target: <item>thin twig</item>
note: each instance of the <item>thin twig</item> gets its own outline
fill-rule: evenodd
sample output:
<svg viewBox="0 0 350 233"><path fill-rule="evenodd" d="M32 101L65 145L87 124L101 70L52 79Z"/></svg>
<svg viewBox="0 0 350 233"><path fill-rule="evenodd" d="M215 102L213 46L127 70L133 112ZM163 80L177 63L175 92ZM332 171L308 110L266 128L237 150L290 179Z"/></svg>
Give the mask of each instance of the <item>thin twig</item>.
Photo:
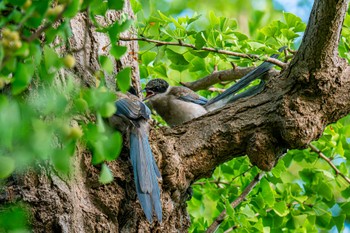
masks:
<svg viewBox="0 0 350 233"><path fill-rule="evenodd" d="M250 59L256 60L267 61L278 66L282 68L286 68L286 63L283 62L277 59L269 57L265 58L261 58L260 56L253 54L247 54L235 52L219 49L207 47L203 47L199 49L192 44L182 42L170 42L151 39L143 37L139 38L132 38L120 37L119 40L126 41L143 41L153 43L157 46L164 46L168 45L173 46L178 46L191 48L195 50L201 50L206 51L223 54L233 56Z"/></svg>
<svg viewBox="0 0 350 233"><path fill-rule="evenodd" d="M242 77L248 73L256 67L246 67L240 68L242 67L236 67L235 69L223 70L215 72L212 73L204 77L192 82L181 82L180 84L189 88L195 91L201 90L205 90L209 87L217 83L219 83L223 81L232 81L240 79Z"/></svg>
<svg viewBox="0 0 350 233"><path fill-rule="evenodd" d="M322 153L322 151L321 151L313 145L311 144L309 144L310 149L316 153L318 154L318 156L329 164L335 172L337 177L339 174L346 182L350 184L350 178L346 176L342 173L341 172L332 162L331 160Z"/></svg>
<svg viewBox="0 0 350 233"><path fill-rule="evenodd" d="M225 231L224 232L224 233L228 233L238 228L238 227L239 226L235 225L231 227Z"/></svg>
<svg viewBox="0 0 350 233"><path fill-rule="evenodd" d="M45 31L48 29L54 24L63 18L63 14L64 14L67 8L67 6L64 7L64 8L57 16L52 22L48 22L44 25L41 27L36 31L29 37L23 38L23 40L27 42L31 42L37 38Z"/></svg>
<svg viewBox="0 0 350 233"><path fill-rule="evenodd" d="M204 182L196 182L191 185L202 185L200 186L204 185L209 182L209 183L213 183L217 185L222 184L226 185L230 185L230 184L229 182L221 181L220 178L219 176L219 179L215 180L208 180Z"/></svg>
<svg viewBox="0 0 350 233"><path fill-rule="evenodd" d="M246 197L259 182L265 173L263 172L259 173L254 177L254 178L243 191L239 197L231 203L232 208L236 208ZM215 220L209 227L206 231L206 233L214 233L217 228L223 221L226 215L226 210L225 208Z"/></svg>
<svg viewBox="0 0 350 233"><path fill-rule="evenodd" d="M208 91L221 93L225 91L227 89L220 88L210 87L209 89L208 87Z"/></svg>

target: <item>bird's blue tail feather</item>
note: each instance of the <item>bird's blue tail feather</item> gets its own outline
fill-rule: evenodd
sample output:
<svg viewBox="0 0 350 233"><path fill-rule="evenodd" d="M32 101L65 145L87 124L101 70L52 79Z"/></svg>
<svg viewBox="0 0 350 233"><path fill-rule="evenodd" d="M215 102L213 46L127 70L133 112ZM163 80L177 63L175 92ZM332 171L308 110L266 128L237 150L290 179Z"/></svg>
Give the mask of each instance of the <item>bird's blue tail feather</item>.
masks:
<svg viewBox="0 0 350 233"><path fill-rule="evenodd" d="M232 86L219 95L212 99L208 101L207 105L209 105L219 101L229 96L230 97L237 93L240 90L247 86L254 80L261 76L271 69L271 68L275 65L269 62L263 62L263 63L243 77L237 82ZM275 58L279 56L275 54L270 57ZM230 102L229 100L225 102Z"/></svg>
<svg viewBox="0 0 350 233"><path fill-rule="evenodd" d="M157 177L161 177L160 173L154 159L148 140L148 136L144 131L142 127L135 127L130 134L130 155L134 173L134 177L137 194L141 205L144 212L148 221L152 223L153 212L153 208L159 222L163 221L162 220L162 210L160 198L160 190L158 184Z"/></svg>

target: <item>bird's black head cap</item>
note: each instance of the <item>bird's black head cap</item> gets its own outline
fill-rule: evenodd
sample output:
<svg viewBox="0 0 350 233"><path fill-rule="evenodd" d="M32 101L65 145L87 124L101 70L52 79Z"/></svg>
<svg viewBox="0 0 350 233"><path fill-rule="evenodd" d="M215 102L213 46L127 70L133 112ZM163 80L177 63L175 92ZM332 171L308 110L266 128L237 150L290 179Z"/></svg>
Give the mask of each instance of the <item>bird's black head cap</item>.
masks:
<svg viewBox="0 0 350 233"><path fill-rule="evenodd" d="M147 97L149 97L159 93L165 93L167 90L169 86L168 82L162 79L154 79L150 81L146 84L146 85L145 89L147 94Z"/></svg>

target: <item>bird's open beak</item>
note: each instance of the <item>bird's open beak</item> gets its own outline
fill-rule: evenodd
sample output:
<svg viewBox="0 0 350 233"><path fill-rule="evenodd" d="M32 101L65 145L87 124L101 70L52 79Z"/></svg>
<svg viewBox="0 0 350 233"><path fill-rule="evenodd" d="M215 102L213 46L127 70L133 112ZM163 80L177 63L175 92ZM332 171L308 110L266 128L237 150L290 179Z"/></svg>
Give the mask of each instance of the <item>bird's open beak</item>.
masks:
<svg viewBox="0 0 350 233"><path fill-rule="evenodd" d="M150 98L155 95L155 93L149 90L145 89L143 89L143 92L146 92L146 96L143 101L145 101L149 99Z"/></svg>

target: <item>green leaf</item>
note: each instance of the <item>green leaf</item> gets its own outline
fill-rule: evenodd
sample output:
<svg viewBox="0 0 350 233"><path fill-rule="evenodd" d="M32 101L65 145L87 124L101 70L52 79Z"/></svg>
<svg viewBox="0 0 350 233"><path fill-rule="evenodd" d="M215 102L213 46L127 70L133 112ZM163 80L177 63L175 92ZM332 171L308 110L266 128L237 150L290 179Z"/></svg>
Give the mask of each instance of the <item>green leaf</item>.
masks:
<svg viewBox="0 0 350 233"><path fill-rule="evenodd" d="M279 201L281 202L276 202L273 208L273 209L277 215L280 215L278 216L282 217L286 216L289 212L289 211L285 202L286 201Z"/></svg>
<svg viewBox="0 0 350 233"><path fill-rule="evenodd" d="M53 154L51 159L56 170L62 172L66 174L70 171L70 159L71 155L74 151L75 147L75 144L73 143L69 145L61 150L59 150L54 154Z"/></svg>
<svg viewBox="0 0 350 233"><path fill-rule="evenodd" d="M102 165L102 167L99 178L99 182L103 184L107 184L112 182L114 178L112 173L109 168L104 162Z"/></svg>
<svg viewBox="0 0 350 233"><path fill-rule="evenodd" d="M0 179L2 179L6 178L12 174L12 173L15 169L15 162L13 158L6 156L0 156L0 162L1 160L0 167Z"/></svg>
<svg viewBox="0 0 350 233"><path fill-rule="evenodd" d="M114 56L116 60L118 60L126 53L127 49L127 47L126 46L112 45L112 47L110 51L110 54ZM134 56L137 56L133 59L138 60L137 55Z"/></svg>
<svg viewBox="0 0 350 233"><path fill-rule="evenodd" d="M39 65L42 59L42 50L39 44L37 43L30 43L29 46L30 52L30 56L32 57L34 65L36 66Z"/></svg>
<svg viewBox="0 0 350 233"><path fill-rule="evenodd" d="M16 95L27 89L28 85L30 84L32 77L34 73L34 68L33 64L27 64L19 63L17 66L16 72L14 76L14 79L12 85L12 92L15 96Z"/></svg>
<svg viewBox="0 0 350 233"><path fill-rule="evenodd" d="M108 152L105 157L107 161L112 161L118 158L119 155L123 146L122 143L122 134L119 132L117 131L113 133L104 144L105 144L105 146L108 151Z"/></svg>
<svg viewBox="0 0 350 233"><path fill-rule="evenodd" d="M2 232L30 232L29 228L27 226L28 221L29 217L29 213L27 213L25 208L21 207L17 204L16 205L12 204L8 206L2 204L2 210L0 213L0 228Z"/></svg>
<svg viewBox="0 0 350 233"><path fill-rule="evenodd" d="M341 190L341 194L344 198L348 199L350 196L350 186L348 187L342 191Z"/></svg>
<svg viewBox="0 0 350 233"><path fill-rule="evenodd" d="M198 49L200 49L206 45L206 42L203 32L199 32L199 34L198 32L195 38L195 47Z"/></svg>
<svg viewBox="0 0 350 233"><path fill-rule="evenodd" d="M93 152L92 163L94 165L98 164L104 161L105 159L105 155L102 140L101 142L101 138L100 140L93 143L92 144L93 148ZM97 133L96 135L98 135Z"/></svg>
<svg viewBox="0 0 350 233"><path fill-rule="evenodd" d="M254 210L253 212L252 209L248 206L250 205L245 205L241 210L241 212L249 218L249 222L250 221L256 222L257 220L255 214Z"/></svg>
<svg viewBox="0 0 350 233"><path fill-rule="evenodd" d="M98 0L93 0L90 6L91 12L92 14L90 18L94 19L94 15L99 15L104 16L106 12L108 9L108 3L104 1Z"/></svg>
<svg viewBox="0 0 350 233"><path fill-rule="evenodd" d="M154 67L154 69L155 73L159 75L164 78L168 78L167 71L167 69L165 65L163 64L161 64Z"/></svg>
<svg viewBox="0 0 350 233"><path fill-rule="evenodd" d="M307 219L307 215L306 214L303 214L299 215L293 216L293 220L295 228L299 228L299 227L304 225L304 224Z"/></svg>
<svg viewBox="0 0 350 233"><path fill-rule="evenodd" d="M291 13L285 12L283 14L288 27L290 27L288 28L294 27L300 23L302 22L301 18Z"/></svg>
<svg viewBox="0 0 350 233"><path fill-rule="evenodd" d="M274 193L269 183L264 177L260 182L261 193L264 199L266 204L270 207L273 207L275 202L275 200Z"/></svg>
<svg viewBox="0 0 350 233"><path fill-rule="evenodd" d="M192 54L201 58L206 58L209 54L209 52L208 51L190 50L191 54Z"/></svg>
<svg viewBox="0 0 350 233"><path fill-rule="evenodd" d="M192 24L191 23L196 21L203 15L198 15L196 16L195 16L191 18L188 20L188 24Z"/></svg>
<svg viewBox="0 0 350 233"><path fill-rule="evenodd" d="M261 194L260 192L257 196L253 197L251 202L253 203L256 208L257 209L261 210L265 208L265 203L264 199ZM263 212L265 212L264 210Z"/></svg>
<svg viewBox="0 0 350 233"><path fill-rule="evenodd" d="M9 57L6 63L5 64L6 69L10 72L15 72L17 68L17 58L15 57Z"/></svg>
<svg viewBox="0 0 350 233"><path fill-rule="evenodd" d="M292 40L299 37L299 34L295 33L293 30L289 29L281 29L282 34L289 40Z"/></svg>
<svg viewBox="0 0 350 233"><path fill-rule="evenodd" d="M275 37L278 33L278 28L275 26L266 26L264 27L260 30L265 36L270 37Z"/></svg>
<svg viewBox="0 0 350 233"><path fill-rule="evenodd" d="M25 42L23 42L21 47L15 51L17 52L14 53L14 55L22 57L28 57L29 53L30 55L29 44Z"/></svg>
<svg viewBox="0 0 350 233"><path fill-rule="evenodd" d="M331 214L329 213L325 213L327 214L320 215L316 217L316 221L317 225L319 225L321 227L328 229L330 228L329 225L332 218Z"/></svg>
<svg viewBox="0 0 350 233"><path fill-rule="evenodd" d="M67 7L63 15L65 17L71 18L75 16L78 12L80 8L80 0L71 0L67 6Z"/></svg>
<svg viewBox="0 0 350 233"><path fill-rule="evenodd" d="M346 219L346 215L344 214L341 215L333 217L333 220L337 228L338 232L343 232L345 220Z"/></svg>
<svg viewBox="0 0 350 233"><path fill-rule="evenodd" d="M142 10L142 6L138 0L130 0L130 1L132 8L132 9L135 14Z"/></svg>
<svg viewBox="0 0 350 233"><path fill-rule="evenodd" d="M48 73L51 73L56 72L57 68L61 67L60 66L60 59L56 52L51 48L49 46L45 45L44 48L44 56L45 66Z"/></svg>
<svg viewBox="0 0 350 233"><path fill-rule="evenodd" d="M171 19L165 15L160 11L158 11L158 13L161 18L164 22L171 22Z"/></svg>
<svg viewBox="0 0 350 233"><path fill-rule="evenodd" d="M253 50L257 50L261 48L266 47L266 45L258 42L248 42L248 43L251 47Z"/></svg>
<svg viewBox="0 0 350 233"><path fill-rule="evenodd" d="M182 54L177 53L170 49L166 49L166 53L170 61L175 65L188 65L189 63L184 57Z"/></svg>
<svg viewBox="0 0 350 233"><path fill-rule="evenodd" d="M99 55L99 62L103 70L109 73L109 74L113 73L114 67L113 63L109 57L101 55L100 57Z"/></svg>
<svg viewBox="0 0 350 233"><path fill-rule="evenodd" d="M220 21L220 19L215 15L216 14L212 11L209 12L209 17L210 25L219 25Z"/></svg>
<svg viewBox="0 0 350 233"><path fill-rule="evenodd" d="M285 161L282 160L278 161L277 165L273 168L271 172L276 178L280 178L281 174L285 172L286 170L286 166L285 168L284 162Z"/></svg>
<svg viewBox="0 0 350 233"><path fill-rule="evenodd" d="M118 10L122 10L124 4L124 0L108 0L108 7L111 9Z"/></svg>
<svg viewBox="0 0 350 233"><path fill-rule="evenodd" d="M120 24L120 26L118 32L121 33L128 30L132 24L134 22L131 20L126 20L124 21Z"/></svg>
<svg viewBox="0 0 350 233"><path fill-rule="evenodd" d="M339 141L336 147L335 153L343 157L344 157L344 151L343 146L341 141Z"/></svg>
<svg viewBox="0 0 350 233"><path fill-rule="evenodd" d="M101 116L106 118L111 116L116 112L116 108L114 103L112 102L106 102L106 103L102 105L100 109L98 111L101 115Z"/></svg>
<svg viewBox="0 0 350 233"><path fill-rule="evenodd" d="M141 58L142 62L144 65L148 65L155 60L155 59L157 55L157 53L155 52L150 51L148 52L147 52L143 54L142 54Z"/></svg>
<svg viewBox="0 0 350 233"><path fill-rule="evenodd" d="M248 39L248 36L242 33L238 32L233 32L233 33L237 38L239 41L243 41Z"/></svg>
<svg viewBox="0 0 350 233"><path fill-rule="evenodd" d="M316 215L319 216L324 215L328 213L329 213L329 208L324 202L320 201L316 202L316 203L313 208L315 212Z"/></svg>
<svg viewBox="0 0 350 233"><path fill-rule="evenodd" d="M120 90L120 91L124 92L128 91L130 87L131 77L131 68L129 67L127 67L117 73L116 77L117 85Z"/></svg>
<svg viewBox="0 0 350 233"><path fill-rule="evenodd" d="M327 200L329 201L333 199L333 195L332 188L329 184L325 184L327 183L321 181L318 185L317 188L317 193L322 196Z"/></svg>
<svg viewBox="0 0 350 233"><path fill-rule="evenodd" d="M206 65L205 60L201 58L197 57L194 59L192 59L191 63L192 67L189 70L192 72L201 71L205 71L207 66Z"/></svg>
<svg viewBox="0 0 350 233"><path fill-rule="evenodd" d="M39 26L41 24L46 12L49 7L49 5L50 1L44 0L46 1L32 1L32 7L35 9L34 14L31 15L31 18L30 16L26 22L25 20L25 25L29 27L30 28L35 28Z"/></svg>
<svg viewBox="0 0 350 233"><path fill-rule="evenodd" d="M225 208L228 216L233 217L235 212L230 203L226 198L225 201Z"/></svg>
<svg viewBox="0 0 350 233"><path fill-rule="evenodd" d="M21 6L27 1L25 0L11 0L11 4L19 6Z"/></svg>

